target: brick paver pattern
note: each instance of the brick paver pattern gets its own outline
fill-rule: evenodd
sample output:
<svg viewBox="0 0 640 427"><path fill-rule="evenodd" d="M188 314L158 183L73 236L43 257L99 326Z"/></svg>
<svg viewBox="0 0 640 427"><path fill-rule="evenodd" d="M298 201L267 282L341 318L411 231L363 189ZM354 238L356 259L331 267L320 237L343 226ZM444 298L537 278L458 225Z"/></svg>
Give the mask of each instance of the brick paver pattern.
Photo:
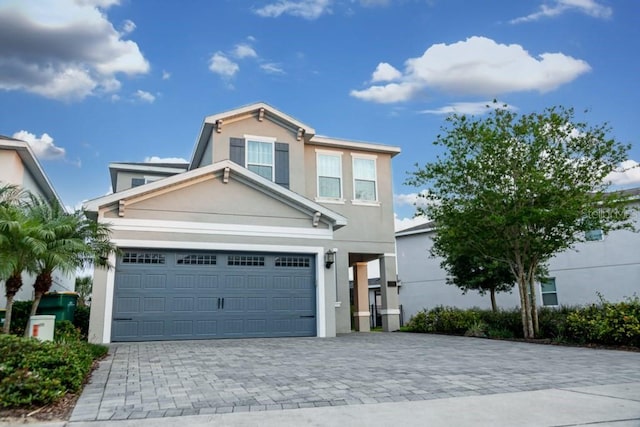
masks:
<svg viewBox="0 0 640 427"><path fill-rule="evenodd" d="M400 333L355 333L333 338L297 338L185 341L115 344L110 347L110 355L101 363L83 392L71 416L71 421L148 418L187 415L274 410L327 406L409 401L557 388L640 382L640 353L446 336Z"/></svg>

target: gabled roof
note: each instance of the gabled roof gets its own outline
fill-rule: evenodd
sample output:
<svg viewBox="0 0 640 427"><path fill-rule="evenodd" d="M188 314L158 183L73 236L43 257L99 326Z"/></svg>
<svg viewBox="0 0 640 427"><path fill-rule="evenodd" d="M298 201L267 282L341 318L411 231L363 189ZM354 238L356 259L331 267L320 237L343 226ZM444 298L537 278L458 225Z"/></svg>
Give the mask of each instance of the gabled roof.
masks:
<svg viewBox="0 0 640 427"><path fill-rule="evenodd" d="M309 143L315 145L342 148L346 148L352 150L360 150L370 152L375 152L389 154L393 157L401 152L401 147L380 144L360 141L355 141L330 137L318 135L315 135L309 139Z"/></svg>
<svg viewBox="0 0 640 427"><path fill-rule="evenodd" d="M181 173L187 170L189 165L188 163L159 163L137 162L115 162L109 164L110 175L113 191L115 192L116 188L117 174L119 171L123 171L143 173L146 172L152 174L171 175Z"/></svg>
<svg viewBox="0 0 640 427"><path fill-rule="evenodd" d="M425 233L435 230L435 221L430 221L423 224L421 224L399 231L395 233L395 236L398 237L416 234Z"/></svg>
<svg viewBox="0 0 640 427"><path fill-rule="evenodd" d="M48 201L56 200L60 205L64 207L64 204L52 185L38 161L29 144L24 141L2 135L0 135L0 149L15 150L28 171L33 177L36 183Z"/></svg>
<svg viewBox="0 0 640 427"><path fill-rule="evenodd" d="M223 126L226 124L252 116L257 117L261 120L267 119L291 129L296 132L301 128L305 136L311 136L315 134L315 130L310 126L263 102L257 102L231 110L212 115L206 117L196 143L193 153L189 168L192 169L200 162L214 128L219 125Z"/></svg>
<svg viewBox="0 0 640 427"><path fill-rule="evenodd" d="M97 213L100 208L120 201L138 197L144 194L151 194L159 190L186 183L201 177L212 174L223 175L227 168L229 171L229 176L240 182L279 200L312 216L317 213L321 214L319 220L331 224L336 230L347 224L347 218L323 206L260 176L255 173L228 160L220 162L198 168L143 185L87 201L83 204L86 211Z"/></svg>

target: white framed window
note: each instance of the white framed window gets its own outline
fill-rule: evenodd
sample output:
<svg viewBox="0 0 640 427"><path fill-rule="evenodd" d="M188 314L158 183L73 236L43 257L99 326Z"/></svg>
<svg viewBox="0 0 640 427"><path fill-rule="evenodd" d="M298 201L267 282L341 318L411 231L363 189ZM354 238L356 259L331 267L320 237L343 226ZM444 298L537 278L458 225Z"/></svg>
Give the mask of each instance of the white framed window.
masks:
<svg viewBox="0 0 640 427"><path fill-rule="evenodd" d="M353 155L353 174L354 196L354 201L365 202L377 202L377 185L376 156Z"/></svg>
<svg viewBox="0 0 640 427"><path fill-rule="evenodd" d="M342 199L342 153L326 151L316 151L317 177L317 192L318 198L338 200Z"/></svg>
<svg viewBox="0 0 640 427"><path fill-rule="evenodd" d="M556 286L556 282L555 278L548 278L541 281L540 286L543 306L558 306L558 299Z"/></svg>
<svg viewBox="0 0 640 427"><path fill-rule="evenodd" d="M601 229L594 229L585 232L585 240L588 241L602 241L604 238L603 230Z"/></svg>
<svg viewBox="0 0 640 427"><path fill-rule="evenodd" d="M246 168L269 180L274 181L274 160L275 156L274 154L275 138L260 137L260 136L245 135L246 147Z"/></svg>

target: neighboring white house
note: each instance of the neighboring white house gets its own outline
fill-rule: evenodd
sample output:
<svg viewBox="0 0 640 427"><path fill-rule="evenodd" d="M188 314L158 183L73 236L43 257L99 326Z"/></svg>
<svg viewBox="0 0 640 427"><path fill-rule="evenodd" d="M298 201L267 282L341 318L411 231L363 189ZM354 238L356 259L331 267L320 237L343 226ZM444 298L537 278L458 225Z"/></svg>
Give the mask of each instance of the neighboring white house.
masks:
<svg viewBox="0 0 640 427"><path fill-rule="evenodd" d="M555 256L549 262L549 283L538 284L537 297L539 306L581 305L598 302L598 292L608 301L616 302L640 293L640 233L625 230L615 231L605 235L599 230L594 230L586 235L587 241L578 243L574 247ZM398 275L401 283L399 301L403 308L404 319L408 319L417 312L425 308L429 309L439 305L467 308L474 307L491 308L489 295L481 296L475 291L469 291L465 296L457 286L446 284L447 272L440 267L441 258L431 256L432 237L436 231L432 222L396 232ZM518 291L515 287L512 293L498 293L496 298L499 308L511 308L519 306ZM628 191L636 197L640 195L640 187ZM640 221L636 211L634 215L636 228L640 229Z"/></svg>
<svg viewBox="0 0 640 427"><path fill-rule="evenodd" d="M9 184L19 186L38 196L50 201L55 200L62 205L62 202L43 170L30 147L26 142L5 136L0 135L0 185ZM66 276L55 270L53 277L52 291L73 291L75 284L74 277ZM16 296L15 300L28 300L33 299L34 293L33 284L35 277L24 273L23 278L23 286ZM0 282L0 310L6 306L6 302L4 282Z"/></svg>

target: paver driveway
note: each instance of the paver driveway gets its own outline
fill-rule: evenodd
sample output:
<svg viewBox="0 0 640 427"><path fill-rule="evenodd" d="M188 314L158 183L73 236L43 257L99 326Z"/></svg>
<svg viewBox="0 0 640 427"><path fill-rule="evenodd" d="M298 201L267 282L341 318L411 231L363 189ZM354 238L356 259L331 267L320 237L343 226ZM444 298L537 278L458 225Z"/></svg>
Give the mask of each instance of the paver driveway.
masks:
<svg viewBox="0 0 640 427"><path fill-rule="evenodd" d="M116 344L111 346L110 355L93 375L76 406L70 421L165 417L170 416L268 410L435 399L449 397L633 382L640 382L640 353L541 345L459 337L398 333L356 333L332 338L250 339Z"/></svg>

